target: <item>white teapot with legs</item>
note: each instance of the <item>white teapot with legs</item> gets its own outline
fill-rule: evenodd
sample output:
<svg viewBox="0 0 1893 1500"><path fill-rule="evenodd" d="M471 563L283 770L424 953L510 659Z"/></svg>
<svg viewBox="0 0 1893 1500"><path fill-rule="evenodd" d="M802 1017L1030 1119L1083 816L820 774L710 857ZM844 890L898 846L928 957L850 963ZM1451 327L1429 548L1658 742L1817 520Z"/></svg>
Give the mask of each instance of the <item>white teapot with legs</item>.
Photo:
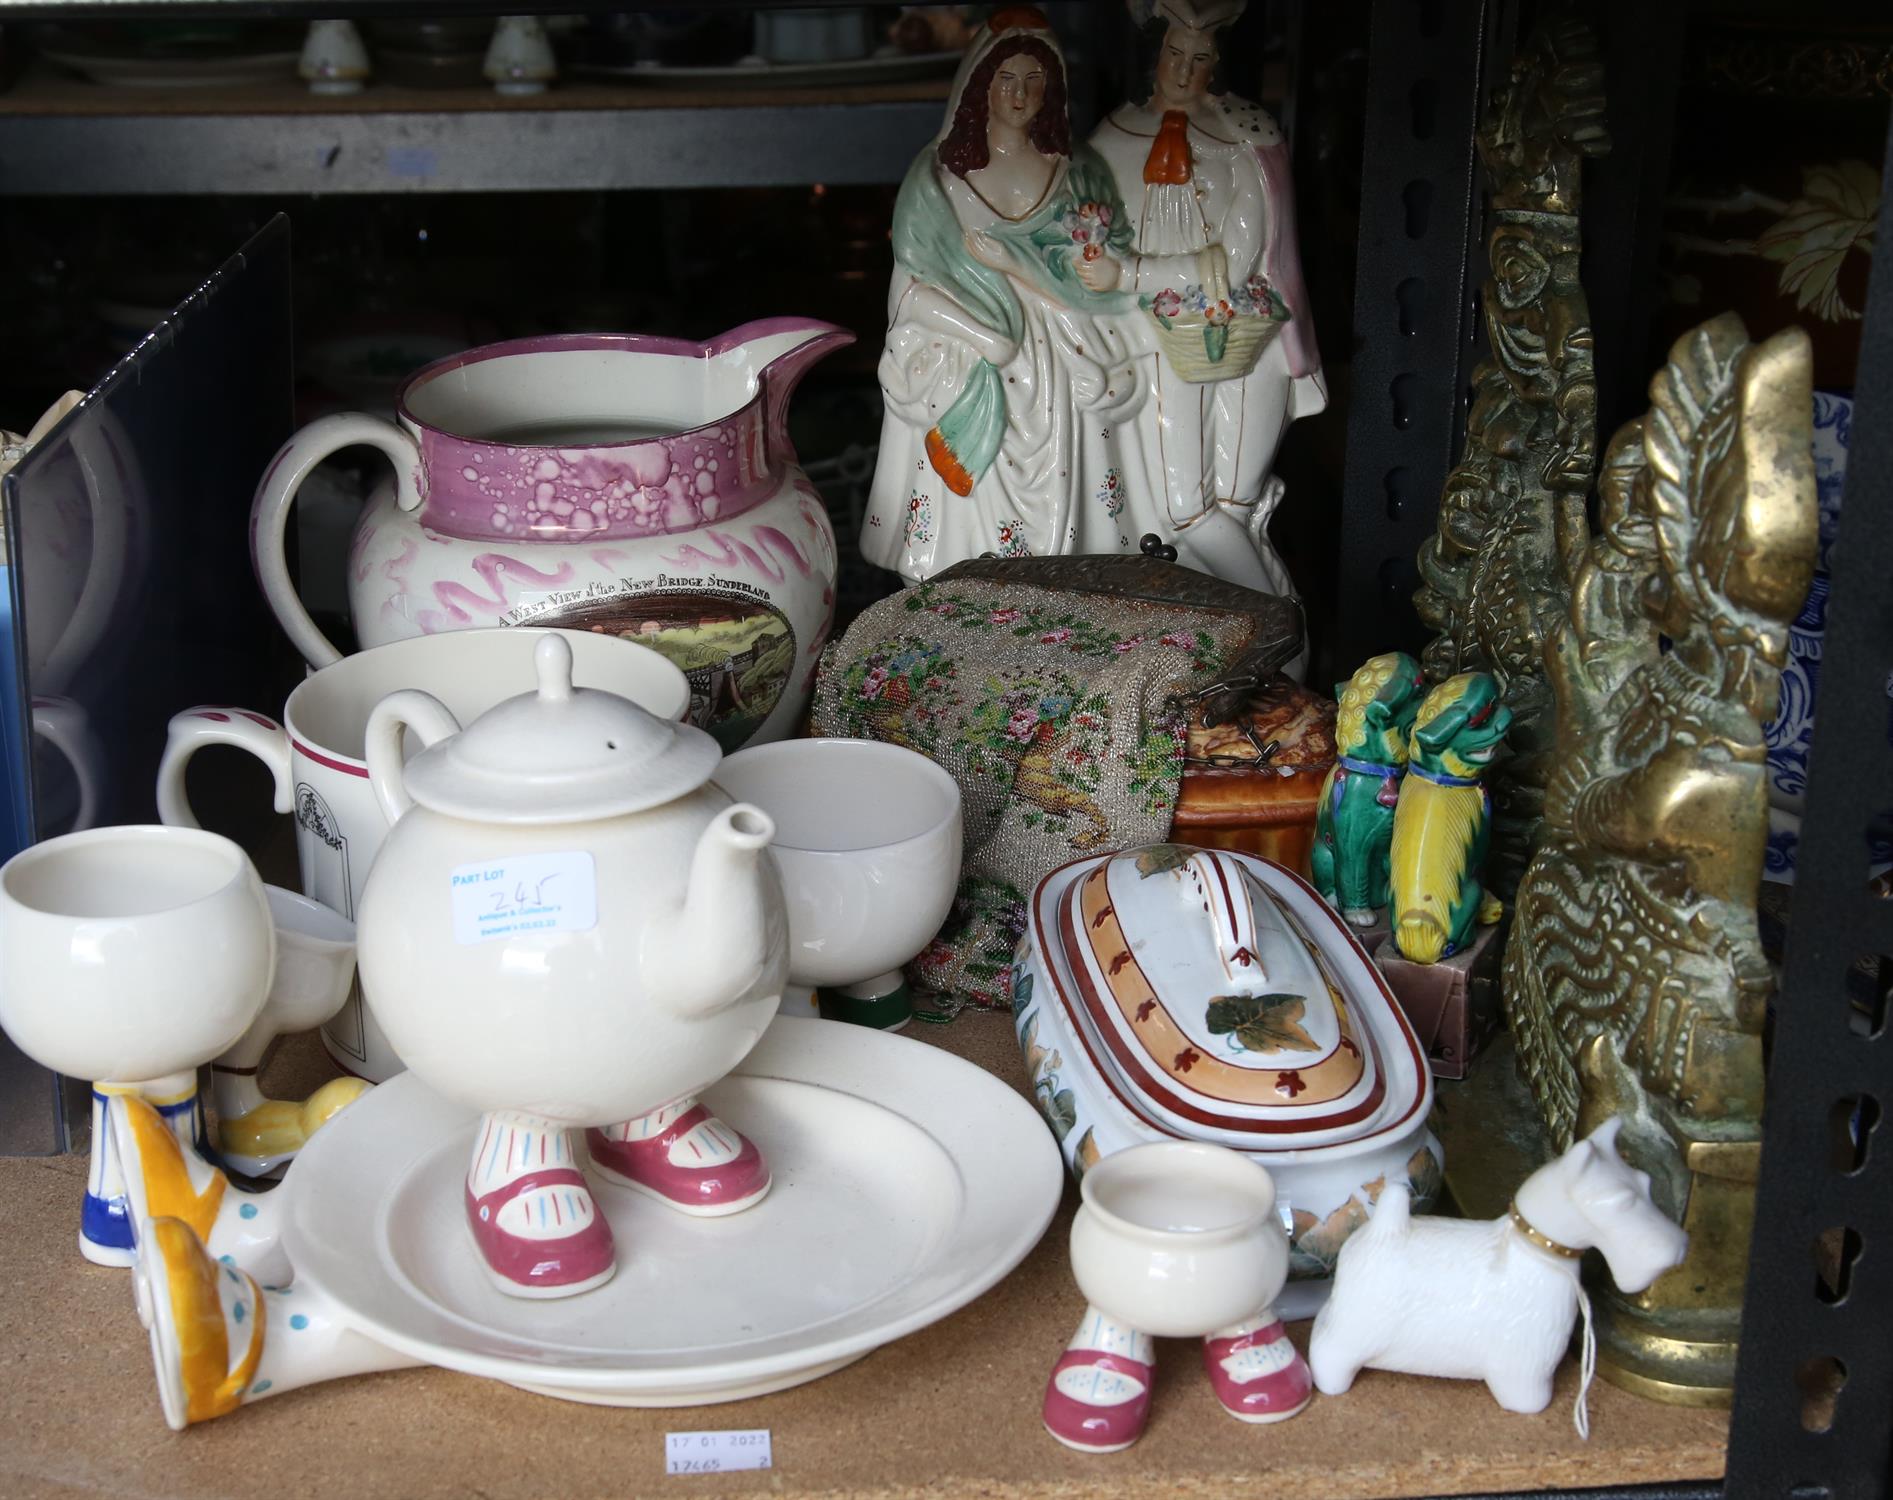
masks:
<svg viewBox="0 0 1893 1500"><path fill-rule="evenodd" d="M365 884L358 914L360 980L390 1040L411 1069L439 1094L483 1112L466 1183L467 1219L489 1271L503 1290L525 1296L565 1296L603 1283L616 1266L610 1230L595 1204L573 1132L584 1128L593 1174L641 1190L689 1214L729 1214L761 1199L771 1180L757 1148L695 1101L745 1056L776 1013L787 972L787 918L778 874L766 850L775 830L764 812L733 801L710 781L721 753L708 733L658 719L625 699L572 685L570 645L551 635L535 650L538 690L500 703L465 729L426 692L396 691L376 706L366 731L370 783L393 825ZM427 747L403 766L404 729Z"/></svg>

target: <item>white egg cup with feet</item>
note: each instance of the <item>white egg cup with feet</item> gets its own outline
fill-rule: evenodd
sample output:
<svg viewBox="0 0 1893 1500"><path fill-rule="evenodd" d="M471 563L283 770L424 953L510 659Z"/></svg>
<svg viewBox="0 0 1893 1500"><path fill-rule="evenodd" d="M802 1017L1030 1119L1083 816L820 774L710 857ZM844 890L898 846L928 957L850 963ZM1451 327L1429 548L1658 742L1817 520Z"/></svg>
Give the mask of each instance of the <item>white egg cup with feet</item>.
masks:
<svg viewBox="0 0 1893 1500"><path fill-rule="evenodd" d="M1049 1434L1078 1452L1107 1453L1130 1447L1142 1433L1151 1402L1155 1337L1201 1338L1205 1371L1224 1410L1244 1422L1269 1423L1292 1417L1308 1404L1312 1382L1305 1362L1289 1340L1272 1306L1287 1280L1288 1238L1277 1216L1275 1186L1268 1171L1240 1153L1206 1143L1176 1141L1137 1146L1109 1155L1086 1170L1070 1238L1071 1271L1088 1304L1079 1327L1048 1379L1042 1415Z"/></svg>
<svg viewBox="0 0 1893 1500"><path fill-rule="evenodd" d="M279 1210L268 1196L239 1191L204 1155L203 1113L197 1095L197 1068L237 1044L264 1008L275 978L277 942L265 888L241 847L217 834L169 826L117 826L70 834L31 846L0 867L0 1024L27 1056L58 1073L94 1081L91 1159L81 1221L80 1252L97 1264L124 1267L133 1261L138 1203L196 1224L213 1253L242 1259L263 1274L288 1271L274 1240ZM119 1114L130 1114L135 1128L121 1132L113 1124ZM121 1155L120 1140L132 1140L135 1156Z"/></svg>
<svg viewBox="0 0 1893 1500"><path fill-rule="evenodd" d="M902 968L932 940L949 913L959 878L963 840L960 790L949 774L922 755L898 746L865 740L839 738L786 741L748 748L723 759L714 778L731 796L763 808L777 825L771 852L782 875L790 923L790 977L779 1015L841 1019L897 1030L912 1014Z"/></svg>

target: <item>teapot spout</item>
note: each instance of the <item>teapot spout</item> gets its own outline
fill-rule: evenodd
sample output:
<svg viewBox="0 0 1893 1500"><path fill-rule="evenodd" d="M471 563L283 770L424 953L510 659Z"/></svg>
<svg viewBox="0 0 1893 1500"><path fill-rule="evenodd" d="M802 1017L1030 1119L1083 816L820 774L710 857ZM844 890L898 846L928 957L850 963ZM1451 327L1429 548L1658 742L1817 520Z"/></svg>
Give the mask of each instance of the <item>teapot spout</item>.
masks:
<svg viewBox="0 0 1893 1500"><path fill-rule="evenodd" d="M682 1017L703 1017L747 999L780 992L787 970L787 916L779 877L765 850L775 834L773 821L758 807L739 803L724 810L699 836L680 920L655 926L646 938L645 969L650 989Z"/></svg>
<svg viewBox="0 0 1893 1500"><path fill-rule="evenodd" d="M763 401L767 444L773 462L795 464L796 456L788 436L786 420L789 403L802 378L822 357L856 342L853 333L821 320L796 317L780 317L759 320L734 328L717 339L714 346L749 369Z"/></svg>

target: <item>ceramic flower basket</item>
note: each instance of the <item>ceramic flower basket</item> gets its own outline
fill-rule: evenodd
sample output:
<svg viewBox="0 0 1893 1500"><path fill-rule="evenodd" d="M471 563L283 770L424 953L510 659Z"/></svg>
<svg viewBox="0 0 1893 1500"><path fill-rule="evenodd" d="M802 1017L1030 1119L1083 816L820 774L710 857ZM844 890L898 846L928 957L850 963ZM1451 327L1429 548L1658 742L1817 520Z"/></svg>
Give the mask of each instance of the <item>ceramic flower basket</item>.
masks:
<svg viewBox="0 0 1893 1500"><path fill-rule="evenodd" d="M1180 294L1169 290L1141 300L1156 326L1158 343L1166 361L1181 378L1192 383L1210 383L1243 378L1252 372L1291 315L1280 296L1258 278L1234 293L1219 275L1205 287L1190 287Z"/></svg>

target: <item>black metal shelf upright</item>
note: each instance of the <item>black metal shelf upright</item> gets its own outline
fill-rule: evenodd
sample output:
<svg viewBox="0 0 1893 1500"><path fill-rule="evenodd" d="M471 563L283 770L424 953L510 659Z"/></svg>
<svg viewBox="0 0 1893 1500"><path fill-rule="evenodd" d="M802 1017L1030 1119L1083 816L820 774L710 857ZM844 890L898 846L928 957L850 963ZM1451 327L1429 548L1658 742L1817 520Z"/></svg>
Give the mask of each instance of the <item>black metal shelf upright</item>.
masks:
<svg viewBox="0 0 1893 1500"><path fill-rule="evenodd" d="M1337 670L1392 646L1414 644L1420 629L1410 601L1419 581L1415 559L1434 522L1443 482L1463 437L1465 401L1476 348L1477 288L1484 264L1480 179L1473 134L1491 86L1493 65L1506 55L1518 21L1512 0L1375 0L1371 18L1354 311L1354 341L1341 551L1334 628Z"/></svg>
<svg viewBox="0 0 1893 1500"><path fill-rule="evenodd" d="M1874 1500L1888 1494L1893 1443L1893 1214L1893 1141L1886 1140L1885 1107L1893 1101L1893 1040L1886 1033L1889 968L1893 963L1893 899L1874 895L1867 880L1868 823L1893 807L1893 400L1893 267L1880 255L1869 283L1850 446L1823 647L1820 711L1810 754L1808 788L1785 964L1778 995L1765 1100L1765 1133L1729 1455L1728 1495L1816 1500ZM1877 1005L1861 1010L1847 997L1846 976L1863 957L1877 960ZM1893 237L1893 197L1881 197L1877 243Z"/></svg>

